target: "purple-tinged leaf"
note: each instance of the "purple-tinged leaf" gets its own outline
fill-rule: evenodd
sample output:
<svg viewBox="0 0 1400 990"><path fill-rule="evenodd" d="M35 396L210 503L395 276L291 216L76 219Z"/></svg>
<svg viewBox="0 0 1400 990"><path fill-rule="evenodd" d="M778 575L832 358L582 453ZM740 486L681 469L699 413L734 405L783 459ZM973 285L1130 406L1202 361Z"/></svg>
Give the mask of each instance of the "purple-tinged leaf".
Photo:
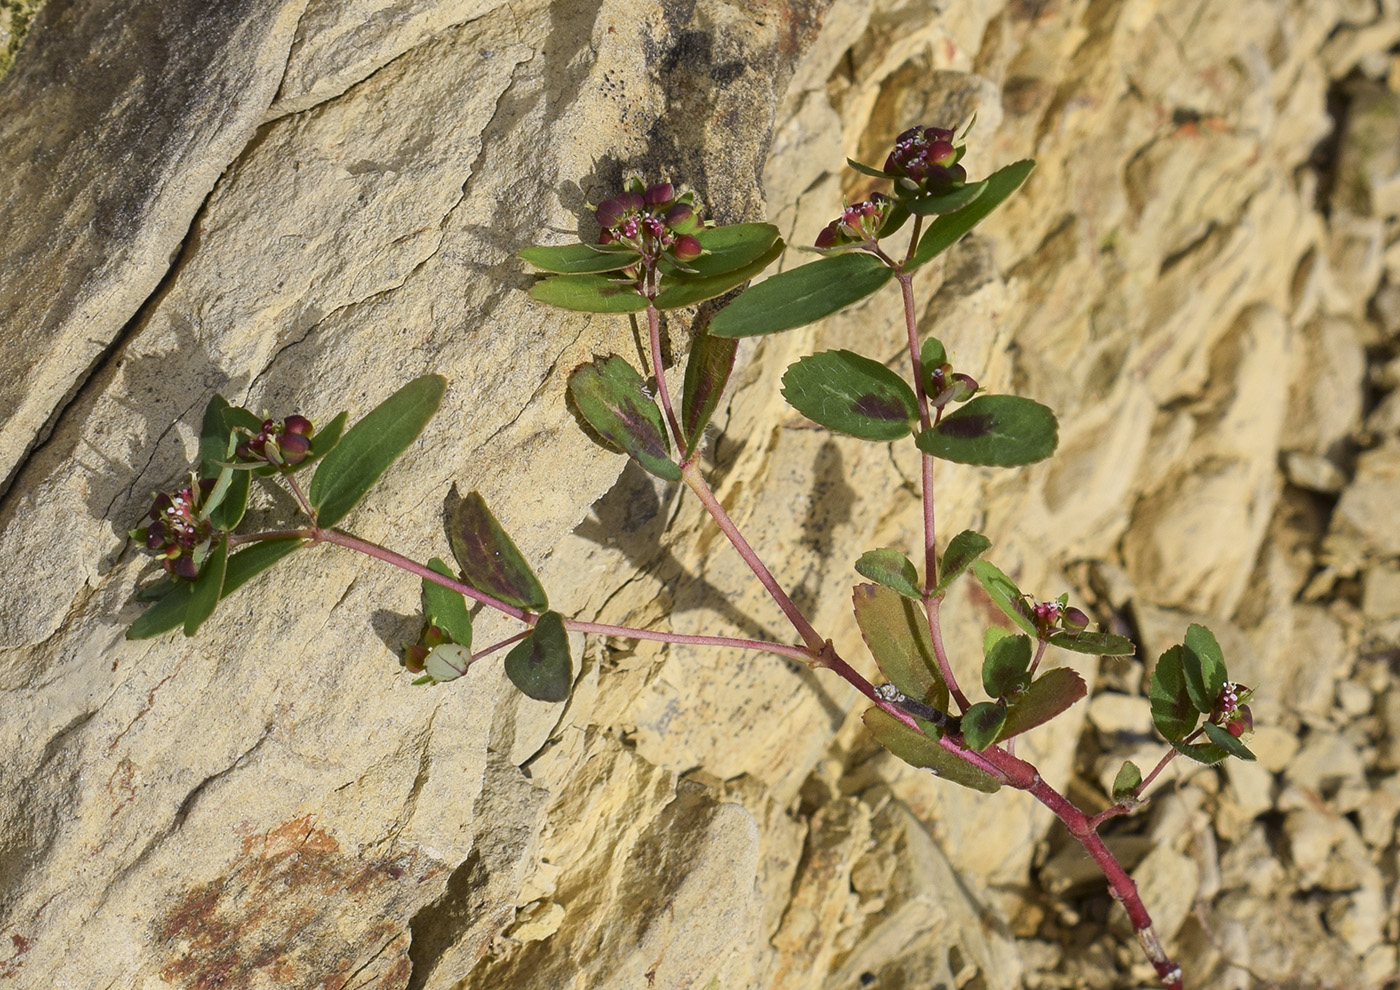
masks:
<svg viewBox="0 0 1400 990"><path fill-rule="evenodd" d="M973 705L963 714L961 722L963 737L969 747L979 752L984 750L994 743L1001 733L1007 718L1007 710L1004 705L992 702L982 702Z"/></svg>
<svg viewBox="0 0 1400 990"><path fill-rule="evenodd" d="M678 481L681 476L679 468L671 459L669 442L661 411L647 392L642 376L624 359L618 356L608 356L575 368L568 379L568 393L579 413L604 441L632 457L649 472L668 481Z"/></svg>
<svg viewBox="0 0 1400 990"><path fill-rule="evenodd" d="M918 416L917 400L911 387L898 375L878 362L846 350L836 350L807 356L790 366L783 376L783 395L792 406L812 420L832 430L872 441L892 441L908 435Z"/></svg>
<svg viewBox="0 0 1400 990"><path fill-rule="evenodd" d="M526 610L539 611L548 608L547 595L516 546L487 507L481 495L471 491L452 511L449 534L453 554L462 572L464 582L479 591Z"/></svg>
<svg viewBox="0 0 1400 990"><path fill-rule="evenodd" d="M940 746L936 740L914 730L881 709L872 707L863 714L863 723L882 746L909 765L931 770L935 775L964 786L986 793L993 793L1000 789L1000 782L982 769L972 765Z"/></svg>
<svg viewBox="0 0 1400 990"><path fill-rule="evenodd" d="M853 602L856 620L869 650L883 674L902 694L943 711L947 710L949 693L939 672L927 624L927 618L919 602L904 597L887 587L871 584L859 584L853 590ZM925 730L936 734L936 730L925 723Z"/></svg>
<svg viewBox="0 0 1400 990"><path fill-rule="evenodd" d="M1030 683L1027 674L1032 657L1032 645L1030 637L1025 635L1014 635L998 638L986 652L982 670L983 687L991 698L1001 698L1021 693Z"/></svg>
<svg viewBox="0 0 1400 990"><path fill-rule="evenodd" d="M968 569L992 544L985 536L970 530L966 530L956 535L950 541L940 562L939 579L934 589L934 596L942 595L960 575Z"/></svg>
<svg viewBox="0 0 1400 990"><path fill-rule="evenodd" d="M1031 684L1024 694L1012 702L999 738L1003 739L1026 732L1056 717L1087 695L1087 687L1078 673L1070 668L1055 668L1045 672Z"/></svg>
<svg viewBox="0 0 1400 990"><path fill-rule="evenodd" d="M890 548L882 548L865 552L856 563L855 568L861 575L896 592L903 597L919 599L922 593L918 581L917 571L913 563L898 550Z"/></svg>
<svg viewBox="0 0 1400 990"><path fill-rule="evenodd" d="M1116 802L1132 798L1142 781L1142 772L1132 761L1126 761L1116 775L1112 787L1112 797Z"/></svg>
<svg viewBox="0 0 1400 990"><path fill-rule="evenodd" d="M515 686L530 698L547 702L563 702L569 697L573 681L572 664L567 634L560 616L554 612L545 612L539 619L531 633L508 653L504 662L505 672Z"/></svg>
<svg viewBox="0 0 1400 990"><path fill-rule="evenodd" d="M929 429L923 431L915 438L919 449L930 455L959 463L994 466L1019 466L1041 460L1053 453L1057 444L1057 422L1050 409L1029 399L1004 395L985 395L976 397Z"/></svg>
<svg viewBox="0 0 1400 990"><path fill-rule="evenodd" d="M686 457L690 456L696 448L719 403L735 362L738 340L731 338L722 338L703 332L692 343L684 379L681 422L687 440Z"/></svg>

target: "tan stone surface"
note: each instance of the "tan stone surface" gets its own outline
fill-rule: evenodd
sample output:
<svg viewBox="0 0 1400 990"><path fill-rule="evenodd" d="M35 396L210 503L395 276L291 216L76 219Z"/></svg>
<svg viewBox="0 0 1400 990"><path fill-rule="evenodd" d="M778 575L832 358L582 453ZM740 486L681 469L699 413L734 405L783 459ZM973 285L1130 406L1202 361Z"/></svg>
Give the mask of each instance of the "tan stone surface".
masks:
<svg viewBox="0 0 1400 990"><path fill-rule="evenodd" d="M1397 224L1394 215L1395 6L1348 2L933 4L917 0L675 4L345 0L222 8L217 20L77 0L50 4L0 91L0 331L3 335L0 547L0 981L29 988L365 985L373 987L837 987L1147 985L1140 953L1078 849L1025 794L960 791L900 764L870 741L849 688L773 657L574 638L580 680L566 706L523 700L492 662L439 689L411 688L391 651L418 628L416 582L326 547L229 599L196 639L122 640L146 566L124 532L189 463L198 413L215 390L259 410L362 414L412 376L437 370L451 382L442 413L346 525L418 558L445 554L441 508L452 486L484 493L565 612L602 621L787 640L781 617L692 501L588 443L562 405L562 374L594 353L636 351L625 321L559 315L529 303L518 248L570 240L586 209L632 170L692 184L723 221L769 217L801 244L868 185L840 165L844 154L875 162L903 126L979 114L966 163L974 175L1027 156L1039 163L1023 192L920 282L920 320L981 383L1051 403L1063 423L1057 459L1021 472L938 468L940 538L975 527L994 539L993 560L1030 592L1071 596L1143 644L1142 662L1055 657L1115 691L1018 743L1050 782L1095 809L1121 761L1160 755L1144 722L1145 667L1194 620L1214 628L1254 701L1260 763L1223 772L1172 765L1150 809L1109 829L1194 986L1250 987L1247 976L1381 987L1400 934L1388 873L1396 852L1395 525ZM915 466L901 452L811 430L776 394L782 367L816 348L852 347L893 363L902 348L898 294L885 292L816 328L746 343L707 456L718 495L824 635L871 675L850 611L851 564L866 548L918 544ZM989 606L960 585L946 609L956 671L971 685ZM1293 474L1336 498L1287 484L1284 454L1323 459L1341 475ZM668 319L678 386L688 325ZM516 629L483 616L480 643Z"/></svg>

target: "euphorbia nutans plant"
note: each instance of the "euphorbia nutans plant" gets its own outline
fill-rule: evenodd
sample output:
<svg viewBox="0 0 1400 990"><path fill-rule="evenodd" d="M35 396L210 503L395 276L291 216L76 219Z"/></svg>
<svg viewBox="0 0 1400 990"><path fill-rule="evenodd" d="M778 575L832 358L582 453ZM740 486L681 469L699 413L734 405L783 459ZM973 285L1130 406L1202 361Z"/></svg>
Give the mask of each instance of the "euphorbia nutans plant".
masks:
<svg viewBox="0 0 1400 990"><path fill-rule="evenodd" d="M935 460L1011 468L1041 461L1057 447L1058 425L1050 409L1024 396L988 393L939 340L918 335L914 276L1018 190L1034 163L1018 161L972 183L963 164L966 131L920 126L901 134L881 169L850 161L853 169L890 182L890 191L848 206L817 236L815 261L777 274L730 298L704 327L694 327L679 403L673 399L664 374L659 313L730 295L774 262L786 246L770 223L717 226L704 220L701 203L668 181L632 181L595 207L596 233L570 245L528 248L519 256L543 274L529 291L539 303L590 313L646 315L649 359L639 367L621 355L600 356L569 373L566 398L598 442L632 457L645 471L691 490L791 624L795 642L674 633L566 619L482 498L471 492L449 513L448 540L455 566L438 557L421 564L337 527L436 413L447 383L432 374L409 383L347 430L344 412L319 428L300 414L273 421L214 397L203 415L198 466L189 484L156 498L148 523L132 533L159 558L169 575L142 594L155 602L131 627L130 637L154 636L179 627L191 636L223 599L270 566L320 542L351 548L406 570L422 579L423 632L403 649L402 664L424 686L453 681L472 664L501 652L509 679L532 699L565 701L575 679L567 632L770 652L830 671L872 703L862 717L871 734L898 758L957 784L990 793L1007 786L1028 791L1060 819L1102 870L1164 986L1182 988L1182 970L1160 944L1135 884L1098 835L1103 822L1141 807L1147 787L1178 753L1203 763L1254 758L1243 743L1253 726L1248 690L1229 681L1222 651L1210 631L1196 624L1157 661L1149 690L1154 723L1171 746L1150 774L1127 762L1116 777L1109 806L1091 817L1014 754L1014 738L1062 714L1087 694L1084 680L1070 667L1041 668L1050 647L1091 655L1128 656L1135 648L1129 639L1091 629L1089 617L1064 596L1042 600L1025 592L986 559L991 541L970 529L939 542L932 479ZM919 461L924 539L912 557L895 548L874 548L852 563L864 580L853 587L854 617L884 682L868 681L806 617L712 493L701 468L700 446L734 366L738 338L770 334L813 323L894 282L903 300L906 373L846 349L801 357L782 374L782 394L796 410L826 429L876 443ZM978 701L960 684L942 634L941 612L952 583L975 579L1008 622L985 630ZM288 488L303 518L281 529L239 532L254 474ZM520 632L500 642L474 648L469 603L484 605L521 621ZM314 466L308 487L299 477Z"/></svg>

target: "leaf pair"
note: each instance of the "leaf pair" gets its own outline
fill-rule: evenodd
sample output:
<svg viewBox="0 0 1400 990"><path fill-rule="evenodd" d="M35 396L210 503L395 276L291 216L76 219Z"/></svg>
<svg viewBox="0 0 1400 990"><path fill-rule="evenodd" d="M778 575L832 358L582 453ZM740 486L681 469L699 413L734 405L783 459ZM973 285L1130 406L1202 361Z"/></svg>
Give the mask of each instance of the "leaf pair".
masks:
<svg viewBox="0 0 1400 990"><path fill-rule="evenodd" d="M1204 626L1195 623L1189 627L1184 644L1173 646L1160 657L1154 670L1149 691L1153 721L1158 730L1177 751L1199 762L1213 765L1231 755L1251 762L1256 758L1243 742L1211 719L1228 678L1223 652L1213 634ZM1193 743L1186 740L1196 732L1202 716L1207 718L1201 729L1210 741L1204 743Z"/></svg>
<svg viewBox="0 0 1400 990"><path fill-rule="evenodd" d="M1079 674L1070 668L1057 668L1046 671L1032 682L1029 668L1032 660L1032 641L1027 635L989 635L985 648L982 675L984 689L995 701L976 703L962 716L962 729L965 741L974 749L980 751L997 742L1025 732L1049 721L1087 695L1087 687Z"/></svg>
<svg viewBox="0 0 1400 990"><path fill-rule="evenodd" d="M519 257L535 267L554 274L541 280L529 289L532 299L572 311L615 314L645 311L649 300L638 292L634 279L607 275L638 264L640 257L636 252L609 247L578 244L555 247L532 247L519 252ZM706 253L686 265L687 272L673 266L663 270L655 307L661 311L690 306L725 293L750 280L780 256L784 246L775 225L752 223L709 228L694 235Z"/></svg>
<svg viewBox="0 0 1400 990"><path fill-rule="evenodd" d="M890 547L865 552L854 565L857 572L904 597L917 600L922 598L922 591L919 585L917 571L913 563L899 551ZM969 530L957 534L949 543L939 563L939 577L929 597L941 597L956 579L972 565L991 545L990 541L980 534Z"/></svg>

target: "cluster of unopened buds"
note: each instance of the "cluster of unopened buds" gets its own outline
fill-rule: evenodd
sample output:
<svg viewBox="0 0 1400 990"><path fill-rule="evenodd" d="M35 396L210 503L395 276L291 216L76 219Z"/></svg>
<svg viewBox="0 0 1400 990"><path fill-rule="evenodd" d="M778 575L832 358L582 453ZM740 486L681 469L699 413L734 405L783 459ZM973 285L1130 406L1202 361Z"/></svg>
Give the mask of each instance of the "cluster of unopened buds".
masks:
<svg viewBox="0 0 1400 990"><path fill-rule="evenodd" d="M831 248L853 243L870 243L876 240L885 221L891 201L889 197L881 193L874 193L869 200L849 205L843 211L841 215L826 226L817 236L815 246L819 248Z"/></svg>
<svg viewBox="0 0 1400 990"><path fill-rule="evenodd" d="M1066 605L1063 601L1056 600L1034 603L1030 608L1030 617L1038 632L1044 637L1059 629L1073 633L1081 632L1089 626L1090 620L1086 613L1075 607Z"/></svg>
<svg viewBox="0 0 1400 990"><path fill-rule="evenodd" d="M596 209L595 216L602 229L598 241L600 245L622 245L642 254L644 264L652 264L665 253L682 266L700 257L704 250L695 235L704 225L694 205L694 193L678 194L670 181L646 186L636 178L629 182L627 191L614 198L603 201ZM638 274L632 267L625 272L634 279Z"/></svg>
<svg viewBox="0 0 1400 990"><path fill-rule="evenodd" d="M951 129L935 127L914 127L900 134L892 151L885 162L884 171L896 179L896 192L907 194L942 194L966 183L966 171L958 162L961 150L954 144L955 132Z"/></svg>
<svg viewBox="0 0 1400 990"><path fill-rule="evenodd" d="M1231 734L1238 738L1253 731L1253 719L1249 705L1245 703L1253 694L1253 690L1233 682L1226 682L1223 687L1216 701L1213 720Z"/></svg>
<svg viewBox="0 0 1400 990"><path fill-rule="evenodd" d="M200 511L200 502L209 495L215 483L213 479L207 479L169 493L158 493L147 515L149 521L145 526L132 530L130 535L143 543L160 561L166 571L178 577L192 581L197 577L199 566L208 549L213 533L213 525Z"/></svg>
<svg viewBox="0 0 1400 990"><path fill-rule="evenodd" d="M974 396L980 387L977 381L967 374L953 372L950 364L945 363L927 370L929 403L935 408L941 409L952 402L962 402Z"/></svg>
<svg viewBox="0 0 1400 990"><path fill-rule="evenodd" d="M263 421L260 432L239 443L236 448L237 457L245 461L264 461L277 467L294 467L306 459L309 453L314 426L310 420L300 415L292 415L281 421L267 419Z"/></svg>

